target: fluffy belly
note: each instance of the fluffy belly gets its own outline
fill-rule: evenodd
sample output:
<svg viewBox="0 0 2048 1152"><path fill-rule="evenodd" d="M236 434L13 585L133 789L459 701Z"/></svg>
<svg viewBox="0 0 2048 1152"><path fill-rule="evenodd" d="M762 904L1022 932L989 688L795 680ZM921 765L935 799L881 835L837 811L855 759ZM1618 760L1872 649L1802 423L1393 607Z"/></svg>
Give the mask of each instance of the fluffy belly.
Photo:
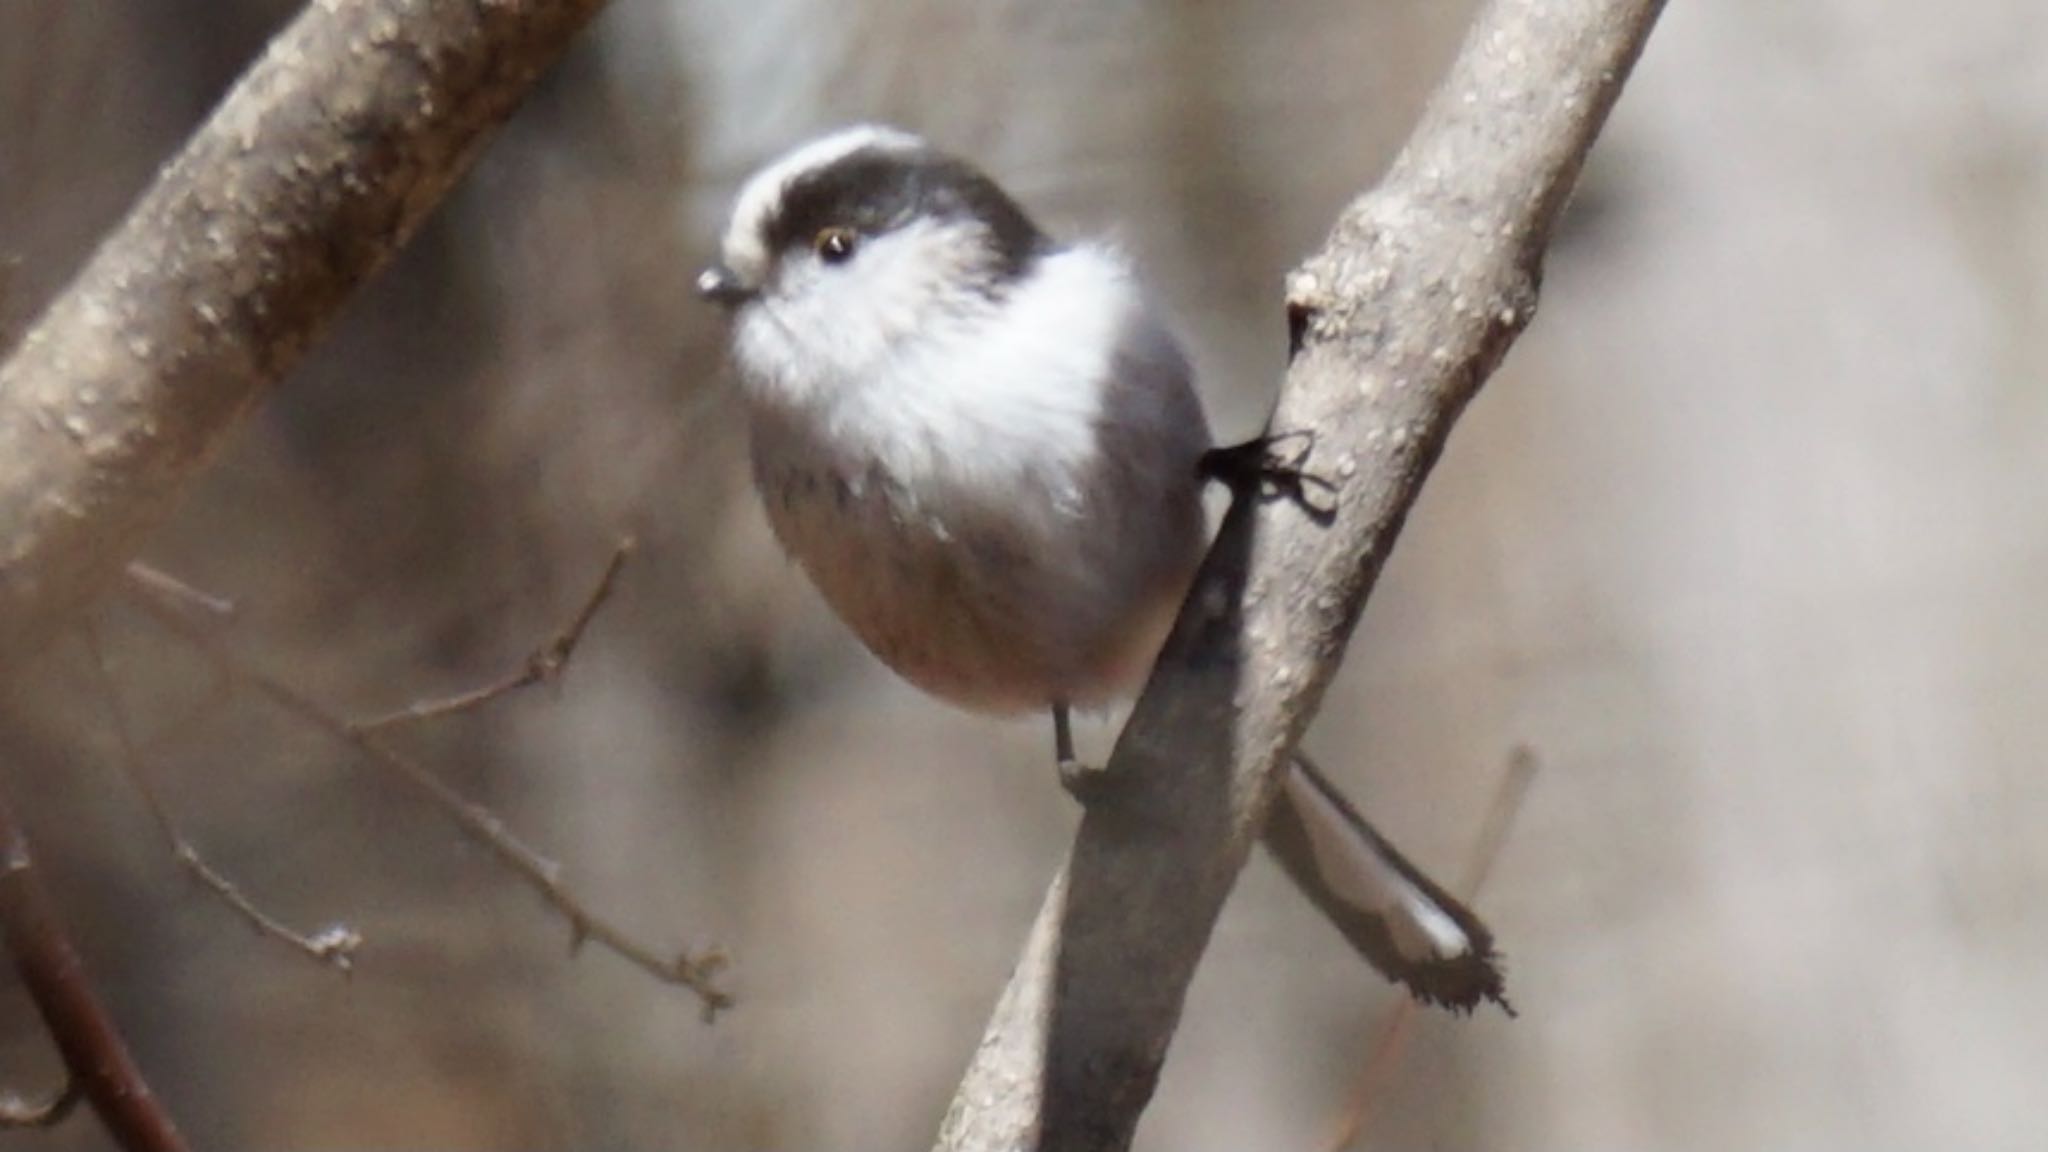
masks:
<svg viewBox="0 0 2048 1152"><path fill-rule="evenodd" d="M1146 674L1181 598L1193 558L1133 571L1131 551L1091 527L1088 518L1033 504L1026 493L1000 518L987 510L920 506L872 476L864 484L798 469L769 469L757 476L775 533L838 614L874 654L901 676L931 694L982 712L1039 710L1058 700L1086 706L1128 695Z"/></svg>

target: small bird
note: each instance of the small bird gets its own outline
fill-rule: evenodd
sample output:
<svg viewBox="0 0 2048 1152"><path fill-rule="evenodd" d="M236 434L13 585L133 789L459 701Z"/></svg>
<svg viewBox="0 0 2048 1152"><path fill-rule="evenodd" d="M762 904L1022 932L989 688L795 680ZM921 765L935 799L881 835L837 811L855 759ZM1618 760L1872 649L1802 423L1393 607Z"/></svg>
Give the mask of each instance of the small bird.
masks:
<svg viewBox="0 0 2048 1152"><path fill-rule="evenodd" d="M715 262L698 279L699 293L728 310L757 487L775 534L837 614L882 662L930 696L992 715L1051 710L1062 777L1076 779L1069 711L1127 700L1142 686L1206 549L1203 469L1214 447L1187 358L1122 255L1102 243L1056 241L981 170L905 131L863 124L802 144L752 175L740 188ZM1404 858L1305 759L1291 767L1263 839L1292 879L1377 969L1421 1000L1466 1010L1487 999L1506 1006L1490 933L1473 914Z"/></svg>

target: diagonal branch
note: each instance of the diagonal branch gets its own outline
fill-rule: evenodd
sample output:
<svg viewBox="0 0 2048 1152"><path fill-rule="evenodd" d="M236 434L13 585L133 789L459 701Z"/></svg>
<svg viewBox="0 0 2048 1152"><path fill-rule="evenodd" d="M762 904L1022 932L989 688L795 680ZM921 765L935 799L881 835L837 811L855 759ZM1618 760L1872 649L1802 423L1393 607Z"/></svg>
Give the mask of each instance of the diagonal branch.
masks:
<svg viewBox="0 0 2048 1152"><path fill-rule="evenodd" d="M32 859L26 838L4 800L0 797L0 936L68 1068L71 1083L46 1106L10 1109L20 1118L52 1122L68 1109L67 1099L76 1091L90 1104L118 1146L132 1151L181 1152L186 1146L168 1113L150 1089L86 976L82 963L61 924Z"/></svg>
<svg viewBox="0 0 2048 1152"><path fill-rule="evenodd" d="M1419 1007L1413 998L1404 998L1396 1002L1382 1022L1361 1075L1326 1147L1327 1152L1343 1152L1364 1132L1379 1093L1390 1080ZM1467 868L1454 891L1469 904L1477 896L1492 871L1509 832L1518 815L1539 766L1533 750L1519 745L1513 752L1473 848Z"/></svg>
<svg viewBox="0 0 2048 1152"><path fill-rule="evenodd" d="M159 599L177 604L180 608L208 618L223 620L233 619L238 608L232 600L206 592L177 577L154 566L138 560L127 564L124 577L132 584L145 590Z"/></svg>
<svg viewBox="0 0 2048 1152"><path fill-rule="evenodd" d="M363 720L351 721L348 727L361 734L470 712L525 688L558 683L586 632L614 591L621 572L637 546L631 536L620 540L595 586L570 622L532 652L520 666L487 683L448 696L414 701L407 706Z"/></svg>
<svg viewBox="0 0 2048 1152"><path fill-rule="evenodd" d="M96 630L89 625L83 631L84 644L102 696L121 769L141 799L177 865L260 935L274 939L311 959L345 975L352 971L355 954L363 942L359 933L344 923L335 923L312 933L302 933L259 906L231 879L206 859L181 827L146 766ZM153 590L168 587L143 577Z"/></svg>
<svg viewBox="0 0 2048 1152"><path fill-rule="evenodd" d="M138 542L269 385L279 379L326 329L347 295L383 266L467 168L484 140L601 6L601 0L329 0L309 5L269 46L0 368L0 651L13 658L43 645L119 572Z"/></svg>
<svg viewBox="0 0 2048 1152"><path fill-rule="evenodd" d="M1089 810L942 1126L940 1149L1125 1149L1151 1095L1191 979L1223 903L1260 831L1282 771L1334 673L1385 559L1455 420L1532 316L1543 254L1560 210L1662 7L1661 0L1492 0L1478 16L1457 59L1383 183L1345 209L1325 246L1290 277L1286 294L1294 351L1271 428L1315 432L1310 469L1339 485L1333 516L1286 501L1236 501L1108 767L1122 791Z"/></svg>
<svg viewBox="0 0 2048 1152"><path fill-rule="evenodd" d="M423 764L372 732L358 728L332 709L272 675L238 658L206 631L158 599L147 586L138 586L143 593L132 601L158 623L209 657L225 675L255 690L278 709L342 742L432 805L534 891L570 925L572 951L592 941L663 982L684 987L698 997L706 1023L734 1003L732 996L718 988L717 977L727 964L724 954L715 948L697 954L683 949L672 956L662 955L591 909L563 883L560 863L546 857L515 835L495 813L462 795Z"/></svg>

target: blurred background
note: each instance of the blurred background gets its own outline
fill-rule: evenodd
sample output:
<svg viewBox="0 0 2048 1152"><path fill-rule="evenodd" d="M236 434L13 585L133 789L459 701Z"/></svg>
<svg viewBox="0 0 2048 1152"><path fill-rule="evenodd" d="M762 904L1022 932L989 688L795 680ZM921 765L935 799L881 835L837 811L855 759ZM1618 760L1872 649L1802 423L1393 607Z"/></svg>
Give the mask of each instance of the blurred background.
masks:
<svg viewBox="0 0 2048 1152"><path fill-rule="evenodd" d="M479 682L514 666L574 610L622 532L642 544L563 684L398 739L563 864L585 898L659 946L724 944L741 1007L707 1029L693 1000L593 948L570 960L564 925L443 820L332 742L243 693L219 693L206 660L117 603L96 624L147 762L194 841L268 910L307 929L343 919L367 941L348 981L250 932L179 873L122 774L104 693L80 642L62 647L0 697L0 771L136 1053L198 1147L745 1149L922 1147L930 1138L1077 818L1054 779L1043 725L964 717L897 683L839 627L770 540L752 497L715 319L688 291L738 179L807 133L862 117L902 122L982 161L1055 231L1120 236L1179 318L1223 438L1258 428L1283 364L1280 278L1388 162L1471 14L1442 0L944 3L939 0L617 0L412 246L242 431L145 555L242 607L223 637L251 660L356 716ZM2048 773L2048 67L2048 9L2030 0L1677 0L1623 99L1550 260L1542 315L1461 425L1403 538L1309 744L1417 860L1459 873L1512 747L1526 742L1544 765L1480 906L1500 936L1521 1018L1422 1016L1378 1098L1361 1146L1552 1149L1998 1149L2048 1146ZM247 0L115 5L23 0L0 6L0 330L17 334L295 5ZM1328 1138L1395 997L1259 858L1226 911L1139 1141L1146 1149L1319 1149ZM0 1086L28 1092L57 1080L48 1042L12 978L0 980ZM0 1148L103 1148L84 1115L51 1134L0 1135Z"/></svg>

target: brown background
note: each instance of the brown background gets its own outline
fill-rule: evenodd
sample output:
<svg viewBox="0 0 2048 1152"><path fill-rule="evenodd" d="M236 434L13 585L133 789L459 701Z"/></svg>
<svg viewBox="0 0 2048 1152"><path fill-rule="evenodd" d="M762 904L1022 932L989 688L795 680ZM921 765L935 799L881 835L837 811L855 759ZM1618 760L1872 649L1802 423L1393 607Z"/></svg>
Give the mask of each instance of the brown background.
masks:
<svg viewBox="0 0 2048 1152"><path fill-rule="evenodd" d="M813 130L869 115L904 122L984 161L1056 230L1121 236L1180 318L1225 436L1258 426L1282 357L1278 280L1387 160L1462 31L1467 8L1424 0L1158 3L619 0L415 245L256 417L146 555L241 604L239 648L354 713L461 686L511 665L568 613L622 530L644 544L557 700L538 694L406 740L564 863L588 896L657 941L727 944L742 1008L707 1030L689 1000L596 951L565 961L563 927L445 825L320 738L246 698L212 699L205 663L118 606L98 622L170 799L213 860L294 923L347 919L368 941L347 983L250 934L178 875L118 770L102 697L76 643L19 678L0 701L0 765L139 1057L200 1147L912 1148L928 1140L1075 818L1052 776L1043 727L958 716L896 683L852 643L773 547L745 486L741 432L710 317L687 291L736 179ZM1679 0L1664 18L1552 256L1542 316L1460 428L1394 559L1310 744L1422 861L1456 872L1510 747L1527 741L1545 766L1482 905L1502 938L1522 1019L1422 1020L1370 1130L1378 1148L2021 1148L2047 1144L2048 882L2048 499L2048 10L2026 0ZM25 0L0 6L0 251L16 259L0 320L13 333L60 284L291 6L216 0L124 5ZM1392 996L1260 861L1226 912L1140 1143L1151 1149L1311 1148L1328 1130ZM18 988L0 980L0 1085L53 1083L55 1064ZM0 1147L100 1148L84 1117L53 1135L0 1136Z"/></svg>

